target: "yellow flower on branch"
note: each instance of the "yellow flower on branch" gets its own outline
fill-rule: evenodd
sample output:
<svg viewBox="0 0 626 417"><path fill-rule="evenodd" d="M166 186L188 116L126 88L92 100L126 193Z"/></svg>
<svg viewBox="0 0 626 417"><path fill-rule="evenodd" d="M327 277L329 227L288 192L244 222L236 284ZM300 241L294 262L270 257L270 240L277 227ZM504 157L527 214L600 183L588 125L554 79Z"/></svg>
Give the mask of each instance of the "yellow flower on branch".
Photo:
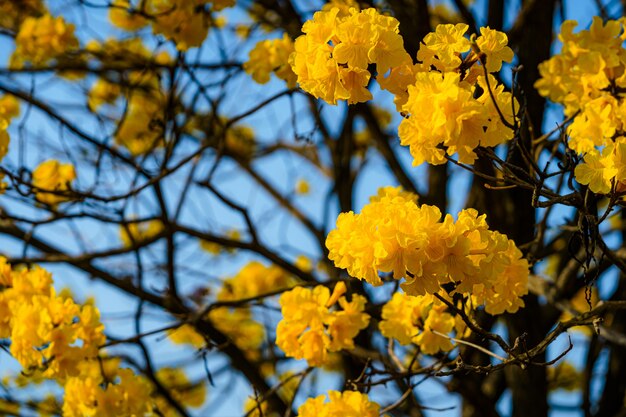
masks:
<svg viewBox="0 0 626 417"><path fill-rule="evenodd" d="M408 295L435 294L445 284L454 284L455 290L462 293L481 295L477 303L484 303L489 314L499 314L503 311L514 312L524 304L520 298L528 292L528 263L521 258L521 252L505 235L489 230L485 218L472 209L466 209L460 212L456 221L448 214L441 222L441 212L434 206L418 205L414 195L388 187L383 189L357 214L350 212L340 214L337 220L337 228L329 233L326 242L330 258L337 267L346 269L350 275L374 285L383 284L378 272L392 272L395 279L406 279L401 286Z"/></svg>
<svg viewBox="0 0 626 417"><path fill-rule="evenodd" d="M380 407L377 403L370 401L367 395L356 391L346 391L342 392L334 391L328 391L328 397L329 401L326 403L326 395L321 395L314 398L309 398L299 407L298 412L299 416L304 417L338 416L347 417L379 417L380 412Z"/></svg>
<svg viewBox="0 0 626 417"><path fill-rule="evenodd" d="M38 17L29 17L24 20L20 27L15 39L16 46L11 59L11 66L20 68L27 63L36 66L41 66L49 63L49 62L78 49L79 44L74 32L74 25L66 23L63 17L53 17L48 14Z"/></svg>
<svg viewBox="0 0 626 417"><path fill-rule="evenodd" d="M353 340L359 332L367 326L370 318L368 314L364 313L366 299L360 295L353 294L350 302L342 295L346 290L345 284L341 282L336 285L332 295L326 286L317 286L313 288L296 287L292 290L282 294L280 298L281 311L283 316L277 327L276 344L284 351L287 356L299 359L306 359L310 366L323 366L328 360L328 353L354 347ZM330 308L338 302L342 310L331 311Z"/></svg>
<svg viewBox="0 0 626 417"><path fill-rule="evenodd" d="M75 170L73 164L64 164L55 159L45 161L38 165L33 172L32 179L33 186L36 187L35 196L38 201L53 206L72 199L69 193L71 190L71 185L76 176Z"/></svg>

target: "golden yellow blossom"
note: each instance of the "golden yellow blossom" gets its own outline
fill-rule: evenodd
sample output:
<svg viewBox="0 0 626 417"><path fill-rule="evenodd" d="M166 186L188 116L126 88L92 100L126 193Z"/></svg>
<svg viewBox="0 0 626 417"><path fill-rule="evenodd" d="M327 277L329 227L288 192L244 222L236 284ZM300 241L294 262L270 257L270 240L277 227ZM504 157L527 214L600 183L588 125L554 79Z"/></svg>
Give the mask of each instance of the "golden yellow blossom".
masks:
<svg viewBox="0 0 626 417"><path fill-rule="evenodd" d="M135 31L144 27L148 24L148 22L145 17L141 15L140 11L134 8L131 4L129 0L116 0L112 2L109 11L109 18L112 24L117 27L129 31Z"/></svg>
<svg viewBox="0 0 626 417"><path fill-rule="evenodd" d="M328 391L329 402L325 402L327 396L323 395L314 398L310 398L301 405L298 410L299 416L304 417L336 416L349 417L378 417L379 413L380 407L377 403L370 401L367 395L356 391L346 391L342 392L334 391Z"/></svg>
<svg viewBox="0 0 626 417"><path fill-rule="evenodd" d="M298 179L296 183L295 190L296 194L302 195L306 195L309 194L310 190L310 185L308 181L304 179L300 178L301 179Z"/></svg>
<svg viewBox="0 0 626 417"><path fill-rule="evenodd" d="M160 369L156 372L156 376L163 386L168 389L172 398L184 407L197 408L201 407L205 402L207 395L206 385L201 381L198 383L191 383L184 371L180 369L166 367ZM156 398L155 405L162 414L167 417L178 417L179 413L162 397L160 396Z"/></svg>
<svg viewBox="0 0 626 417"><path fill-rule="evenodd" d="M70 298L58 296L53 288L51 274L37 266L31 269L24 268L12 270L6 263L5 258L0 258L0 312L3 316L0 320L0 337L11 339L10 353L18 361L25 371L47 378L53 378L61 382L80 373L80 364L97 356L99 347L105 343L104 327L101 323L98 310L94 306L77 304Z"/></svg>
<svg viewBox="0 0 626 417"><path fill-rule="evenodd" d="M503 235L489 230L485 218L472 209L467 209L460 212L456 221L448 214L441 222L441 213L435 206L417 205L415 196L392 188L384 188L358 214L351 212L340 214L337 220L337 228L329 233L326 242L330 258L337 267L347 269L350 275L376 285L383 283L378 272L392 272L395 279L407 278L400 286L410 295L432 294L439 291L443 284L454 283L457 291L476 295L478 304L484 303L489 314L499 314L504 310L513 312L523 305L521 297L527 293L528 265L513 242Z"/></svg>
<svg viewBox="0 0 626 417"><path fill-rule="evenodd" d="M27 17L21 25L15 39L16 46L11 59L11 65L15 67L20 67L27 63L35 66L39 66L47 64L52 60L56 59L78 48L78 40L74 34L74 25L66 23L62 17L52 17L49 13L39 17Z"/></svg>
<svg viewBox="0 0 626 417"><path fill-rule="evenodd" d="M143 416L151 413L153 406L150 384L142 377L136 375L129 369L120 369L116 381L107 383L104 388L100 380L89 378L72 378L66 382L63 409L63 417L89 417L104 416L108 417L119 416Z"/></svg>
<svg viewBox="0 0 626 417"><path fill-rule="evenodd" d="M71 185L76 176L75 170L73 164L65 164L61 163L57 160L52 159L40 163L33 172L32 177L33 186L37 188L35 192L36 199L41 202L49 205L54 206L62 202L69 201L73 197L66 195L71 189Z"/></svg>
<svg viewBox="0 0 626 417"><path fill-rule="evenodd" d="M200 46L205 39L212 22L211 15L211 10L205 6L210 5L212 9L217 11L227 7L231 7L235 4L235 0L215 0L211 1L201 0L146 0L146 12L155 18L151 21L154 34L162 35L176 44L177 49L184 51L194 47Z"/></svg>
<svg viewBox="0 0 626 417"><path fill-rule="evenodd" d="M4 95L0 97L0 120L3 119L8 122L15 118L19 116L20 112L20 104L18 100L15 96L11 95Z"/></svg>
<svg viewBox="0 0 626 417"><path fill-rule="evenodd" d="M347 100L349 104L368 101L372 98L367 86L372 75L368 69L368 64L376 64L378 73L382 75L394 67L400 66L410 59L404 48L402 38L399 34L399 22L394 18L382 15L372 8L360 11L355 8L350 9L347 16L337 7L331 7L315 13L312 20L306 21L302 29L304 34L295 40L295 52L291 55L290 62L301 88L314 96L334 105L339 100Z"/></svg>
<svg viewBox="0 0 626 417"><path fill-rule="evenodd" d="M163 223L159 220L149 220L151 221L129 223L125 225L120 226L119 233L120 240L122 241L124 247L132 247L159 234L163 231Z"/></svg>
<svg viewBox="0 0 626 417"><path fill-rule="evenodd" d="M287 356L299 359L306 359L310 366L321 366L328 361L328 352L334 352L344 349L353 349L353 338L368 325L370 317L364 312L366 300L362 296L353 294L350 302L340 294L345 291L345 284L339 283L335 288L333 297L327 287L319 286L312 288L296 287L292 290L282 294L280 298L281 311L283 316L277 327L276 344L284 351ZM338 301L342 310L331 311L330 308Z"/></svg>
<svg viewBox="0 0 626 417"><path fill-rule="evenodd" d="M289 64L289 56L294 50L294 42L285 34L282 38L278 39L259 41L249 53L249 59L243 65L244 70L259 84L266 84L270 79L271 73L275 73L277 77L287 82L288 88L294 88L296 84L296 77Z"/></svg>

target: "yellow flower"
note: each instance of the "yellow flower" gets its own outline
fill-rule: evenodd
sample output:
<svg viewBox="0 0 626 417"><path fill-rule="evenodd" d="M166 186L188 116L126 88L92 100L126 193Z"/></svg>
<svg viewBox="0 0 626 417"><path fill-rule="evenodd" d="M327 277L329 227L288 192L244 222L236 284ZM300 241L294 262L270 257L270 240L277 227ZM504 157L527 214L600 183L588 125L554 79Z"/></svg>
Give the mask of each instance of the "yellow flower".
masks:
<svg viewBox="0 0 626 417"><path fill-rule="evenodd" d="M383 283L378 272L393 272L393 277L398 280L407 278L400 286L410 295L432 294L439 291L443 284L454 283L458 292L480 295L479 304L485 304L487 313L500 315L503 310L513 312L523 305L521 298L528 290L528 265L513 242L504 235L489 230L484 216L479 216L475 209L461 210L456 221L448 214L441 223L441 213L436 207L425 205L418 206L416 196L387 186L363 208L360 214L341 213L337 220L337 228L329 233L326 242L330 258L338 268L347 269L350 275L376 285Z"/></svg>
<svg viewBox="0 0 626 417"><path fill-rule="evenodd" d="M194 384L190 382L183 370L175 368L164 367L158 370L155 375L164 387L169 390L171 397L184 407L198 408L202 406L206 400L207 394L206 386L202 381ZM175 417L179 416L178 412L174 409L171 406L163 397L160 396L155 400L156 406L163 415L167 417Z"/></svg>
<svg viewBox="0 0 626 417"><path fill-rule="evenodd" d="M88 94L88 108L94 111L104 104L113 104L120 97L122 90L119 84L113 83L103 79L98 79L94 84Z"/></svg>
<svg viewBox="0 0 626 417"><path fill-rule="evenodd" d="M24 20L20 27L15 39L16 46L11 59L11 65L15 67L22 67L25 63L29 63L35 66L39 66L47 64L51 61L77 49L78 47L78 40L74 34L74 25L66 23L62 17L55 18L48 14L38 17L29 17Z"/></svg>
<svg viewBox="0 0 626 417"><path fill-rule="evenodd" d="M296 259L294 263L295 266L303 271L308 272L312 272L313 270L313 263L311 259L304 255L299 255Z"/></svg>
<svg viewBox="0 0 626 417"><path fill-rule="evenodd" d="M258 84L266 84L270 79L270 75L273 71L277 77L286 81L289 88L294 88L296 84L296 74L293 72L289 63L289 56L294 50L294 43L285 33L281 39L259 41L254 48L250 51L248 61L244 63L243 68Z"/></svg>
<svg viewBox="0 0 626 417"><path fill-rule="evenodd" d="M151 414L153 407L150 384L145 378L136 375L129 369L121 369L114 383L101 384L101 381L90 378L82 378L78 377L69 379L65 385L65 392L63 406L63 417L117 416L141 416Z"/></svg>
<svg viewBox="0 0 626 417"><path fill-rule="evenodd" d="M140 93L136 93L130 97L127 110L115 135L115 139L116 143L127 148L132 155L142 155L151 152L157 148L163 146L163 133L164 127L162 123L162 117L161 97L159 93L155 95L148 95Z"/></svg>
<svg viewBox="0 0 626 417"><path fill-rule="evenodd" d="M505 312L513 313L525 306L522 297L528 293L528 285L529 265L527 260L523 258L521 251L517 248L513 242L509 240L507 243L507 249L501 255L501 259L504 263L504 269L494 271L494 275L490 282L473 284L472 295L474 301L477 305L485 303L485 312L494 315L501 314Z"/></svg>
<svg viewBox="0 0 626 417"><path fill-rule="evenodd" d="M328 353L354 347L353 340L359 332L367 326L370 318L364 311L366 302L365 298L359 295L352 295L352 301L348 302L341 294L346 290L345 284L338 283L332 296L326 286L317 286L313 289L300 287L296 287L290 291L283 293L280 298L281 311L283 316L277 327L276 334L276 345L283 350L287 356L299 359L306 359L310 366L323 366L328 360ZM343 310L333 311L329 310L338 301Z"/></svg>
<svg viewBox="0 0 626 417"><path fill-rule="evenodd" d="M435 354L441 351L446 352L451 350L453 346L449 338L432 332L435 331L444 335L449 335L456 327L455 319L448 313L444 312L445 308L438 300L431 295L421 296L412 296L400 293L394 293L392 299L383 306L382 315L383 320L378 324L383 336L395 339L402 345L413 343L417 344L422 352L426 354Z"/></svg>
<svg viewBox="0 0 626 417"><path fill-rule="evenodd" d="M367 395L356 391L346 391L342 392L334 391L328 391L329 402L325 402L325 396L321 395L317 397L308 399L299 407L298 412L299 416L304 417L338 416L347 417L379 417L380 404L370 401Z"/></svg>
<svg viewBox="0 0 626 417"><path fill-rule="evenodd" d="M78 375L81 371L80 364L97 356L99 347L105 343L104 328L100 321L98 309L90 305L78 305L70 298L56 295L52 283L51 274L40 268L10 270L3 257L0 261L2 280L2 287L0 291L0 311L2 315L0 322L0 337L11 339L10 352L25 370L38 377L52 378L62 383L68 378Z"/></svg>
<svg viewBox="0 0 626 417"><path fill-rule="evenodd" d="M163 223L159 220L151 220L144 222L136 222L128 223L125 227L124 225L120 226L119 235L124 247L132 247L141 243L142 241L149 240L163 231Z"/></svg>
<svg viewBox="0 0 626 417"><path fill-rule="evenodd" d="M15 118L19 116L20 112L20 104L18 100L15 96L9 95L5 95L0 97L0 120L4 119L4 120L8 122Z"/></svg>
<svg viewBox="0 0 626 417"><path fill-rule="evenodd" d="M154 17L152 24L153 32L164 36L175 43L178 50L185 51L191 48L200 46L207 36L209 28L212 24L211 13L205 6L209 2L204 0L146 0L146 10L148 14ZM214 0L210 2L213 10L218 11L227 7L231 7L235 4L235 0Z"/></svg>
<svg viewBox="0 0 626 417"><path fill-rule="evenodd" d="M514 55L510 47L507 46L508 42L507 34L485 27L481 27L480 30L481 35L476 40L476 44L481 52L485 54L486 58L486 67L488 72L495 72L500 71L503 62L512 62Z"/></svg>
<svg viewBox="0 0 626 417"><path fill-rule="evenodd" d="M188 344L192 346L197 349L203 348L207 344L206 339L195 330L194 327L188 324L185 324L181 326L167 331L168 337L171 342L175 344Z"/></svg>
<svg viewBox="0 0 626 417"><path fill-rule="evenodd" d="M129 31L135 31L144 27L149 23L137 10L132 7L129 0L114 0L109 9L109 18L112 24L117 27Z"/></svg>
<svg viewBox="0 0 626 417"><path fill-rule="evenodd" d="M452 331L455 325L455 319L448 313L441 313L435 310L431 310L424 322L424 329L415 339L415 343L420 346L421 350L424 354L434 354L441 351L445 352L451 350L453 346L449 338L440 335L441 333L445 335Z"/></svg>
<svg viewBox="0 0 626 417"><path fill-rule="evenodd" d="M225 133L225 140L224 144L226 149L232 156L246 160L250 159L254 154L256 150L256 143L254 130L248 126L230 126Z"/></svg>
<svg viewBox="0 0 626 417"><path fill-rule="evenodd" d="M66 195L71 189L71 183L77 177L73 165L60 163L58 160L48 160L39 164L33 172L32 177L33 186L37 188L35 192L35 196L38 201L53 206L72 199L71 195Z"/></svg>
<svg viewBox="0 0 626 417"><path fill-rule="evenodd" d="M442 24L437 26L435 30L424 37L423 42L418 52L417 59L428 65L434 65L441 71L450 71L459 67L461 63L461 54L470 50L471 45L469 39L464 37L469 27L467 24L461 23L456 24Z"/></svg>
<svg viewBox="0 0 626 417"><path fill-rule="evenodd" d="M296 194L302 195L306 195L309 194L310 190L310 186L309 182L302 178L297 180L296 184L295 189Z"/></svg>
<svg viewBox="0 0 626 417"><path fill-rule="evenodd" d="M314 96L334 105L339 100L346 100L351 104L368 101L373 97L367 88L371 75L368 69L368 64L376 64L380 76L395 67L403 65L411 59L404 49L402 38L399 34L399 22L394 18L382 15L377 10L372 8L360 11L352 7L347 15L341 8L328 6L313 15L313 19L306 22L302 29L304 34L295 40L295 51L290 58L291 65L301 88Z"/></svg>
<svg viewBox="0 0 626 417"><path fill-rule="evenodd" d="M513 131L502 123L490 95L486 90L485 78L479 78L478 83L483 89L484 93L475 99L475 86L462 81L459 73L453 72L440 73L436 72L418 72L415 77L414 84L408 86L408 98L403 110L410 116L402 120L399 130L400 143L409 147L414 160L412 165L417 166L425 161L431 164L441 164L446 161L445 154L451 155L458 154L459 162L471 164L477 158L473 150L479 146L495 146L505 142L513 137ZM490 77L490 86L500 109L505 109L507 118L512 122L511 106L512 95L504 92L504 87L497 85L495 78Z"/></svg>
<svg viewBox="0 0 626 417"><path fill-rule="evenodd" d="M611 149L606 148L602 154L594 149L586 154L583 162L576 166L574 173L577 181L581 184L588 185L591 191L601 194L608 194L611 190L611 181L619 171L614 165L611 156Z"/></svg>

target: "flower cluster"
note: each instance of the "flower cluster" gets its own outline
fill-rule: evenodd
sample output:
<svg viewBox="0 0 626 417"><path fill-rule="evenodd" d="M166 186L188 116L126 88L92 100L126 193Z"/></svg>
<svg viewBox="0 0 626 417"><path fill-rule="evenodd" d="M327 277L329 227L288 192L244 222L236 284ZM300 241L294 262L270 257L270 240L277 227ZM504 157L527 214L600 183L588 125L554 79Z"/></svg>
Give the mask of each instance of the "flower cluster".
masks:
<svg viewBox="0 0 626 417"><path fill-rule="evenodd" d="M172 368L167 367L159 369L156 373L156 377L166 389L168 389L173 399L183 406L193 408L200 408L204 403L207 396L207 390L206 386L203 382L197 383L192 383L188 378L184 371L178 368ZM160 396L156 398L155 405L163 416L168 417L178 417L180 413L164 398Z"/></svg>
<svg viewBox="0 0 626 417"><path fill-rule="evenodd" d="M0 97L0 162L5 157L8 152L10 137L7 131L7 129L12 119L19 116L20 110L19 103L15 97L10 95L7 95ZM0 192L4 191L6 185L4 182L0 182ZM4 179L4 174L0 174L0 180Z"/></svg>
<svg viewBox="0 0 626 417"><path fill-rule="evenodd" d="M101 377L83 377L70 379L65 386L65 392L63 408L63 417L125 416L139 416L152 415L153 405L151 397L151 385L143 378L136 375L129 369L121 369L116 372L115 380L107 382Z"/></svg>
<svg viewBox="0 0 626 417"><path fill-rule="evenodd" d="M124 93L127 103L122 114L117 114L112 116L121 120L119 127L115 133L115 142L124 147L133 155L143 155L163 145L164 126L162 121L164 104L166 98L162 92L159 76L155 70L135 70L127 72L127 80L99 79L95 82L88 96L88 106L93 111L97 111L103 104L113 104ZM120 66L136 65L140 67L167 63L170 59L169 54L162 52L157 54L150 51L138 37L127 40L110 39L101 43L95 42L88 43L86 48L90 56L101 62L103 65Z"/></svg>
<svg viewBox="0 0 626 417"><path fill-rule="evenodd" d="M298 409L298 413L300 417L328 417L332 416L353 417L379 417L380 412L380 407L377 403L370 401L367 395L356 391L346 391L342 392L334 391L329 391L328 394L329 401L327 403L325 395L307 399Z"/></svg>
<svg viewBox="0 0 626 417"><path fill-rule="evenodd" d="M310 366L322 366L328 361L328 352L336 352L343 349L351 349L355 346L353 340L361 330L367 327L370 318L368 314L364 313L366 299L360 295L353 294L350 302L343 295L346 291L345 283L341 282L336 285L332 295L327 287L319 285L314 288L295 287L293 290L283 293L280 298L281 311L283 317L277 327L276 344L284 351L287 356L299 359L306 359ZM337 302L342 309L330 311L332 306Z"/></svg>
<svg viewBox="0 0 626 417"><path fill-rule="evenodd" d="M340 7L326 7L303 25L302 31L306 34L296 39L295 50L290 59L301 88L318 98L335 105L338 100L347 100L349 104L367 101L373 98L367 87L371 77L370 66L376 64L377 78L381 88L394 94L397 109L406 116L399 128L400 143L409 147L416 166L425 162L441 164L445 162L445 154L451 155L457 154L461 163L473 163L476 158L474 151L478 146L496 146L513 138L512 124L517 103L491 73L500 71L503 62L512 62L513 54L505 34L487 27L480 29L481 35L471 40L465 37L468 28L466 24L442 24L425 37L418 52L416 65L404 48L396 18L381 15L374 9L361 10L351 7L348 13Z"/></svg>
<svg viewBox="0 0 626 417"><path fill-rule="evenodd" d="M33 172L32 177L32 185L37 188L35 196L38 201L52 206L56 206L60 203L70 200L72 197L66 194L71 190L71 183L77 177L73 164L65 164L53 159L42 162L38 165Z"/></svg>
<svg viewBox="0 0 626 417"><path fill-rule="evenodd" d="M213 21L211 12L234 6L236 0L149 0L138 2L135 6L128 0L115 0L110 8L109 17L113 25L128 31L135 31L151 23L154 34L159 34L174 42L179 50L185 51L190 48L199 46L205 39Z"/></svg>
<svg viewBox="0 0 626 417"><path fill-rule="evenodd" d="M378 324L383 336L397 340L402 345L413 343L419 346L422 353L427 354L435 354L441 351L446 352L454 348L448 335L455 330L458 337L463 335L467 328L459 316L454 316L447 312L447 306L437 298L430 294L422 296L412 296L401 293L394 293L393 298L382 307L382 321Z"/></svg>
<svg viewBox="0 0 626 417"><path fill-rule="evenodd" d="M23 66L27 63L36 66L44 65L72 51L77 50L79 44L74 32L74 26L65 22L62 17L53 17L47 13L40 17L29 17L24 20L20 26L15 39L15 49L11 58L11 66L19 68Z"/></svg>
<svg viewBox="0 0 626 417"><path fill-rule="evenodd" d="M334 7L327 10L316 12L312 20L307 21L302 28L303 35L295 40L295 51L290 58L293 70L302 89L316 97L334 105L339 100L346 100L350 103L366 102L372 98L367 86L372 75L368 69L370 64L376 64L377 74L385 74L390 68L398 66L411 59L403 47L403 40L399 33L399 23L395 18L383 15L373 8L360 11L351 8L349 15L340 14L340 8Z"/></svg>
<svg viewBox="0 0 626 417"><path fill-rule="evenodd" d="M540 78L535 85L540 94L555 102L563 105L565 114L574 120L567 129L569 147L579 154L584 155L584 163L579 164L575 170L575 177L579 183L587 185L594 192L604 194L608 193L613 189L621 190L626 182L626 104L625 96L626 86L626 50L623 45L626 35L623 21L607 21L605 25L601 18L596 16L589 30L572 33L577 24L574 20L562 23L560 37L562 44L561 52L539 65Z"/></svg>
<svg viewBox="0 0 626 417"><path fill-rule="evenodd" d="M294 44L287 34L283 34L283 38L278 39L259 41L250 52L248 61L244 63L243 68L257 83L264 84L270 80L270 76L272 72L279 78L287 82L288 88L294 88L296 84L296 77L289 63L289 56L294 50Z"/></svg>
<svg viewBox="0 0 626 417"><path fill-rule="evenodd" d="M463 24L438 25L435 32L426 35L417 55L419 64L392 71L387 79L381 81L381 86L396 94L396 103L406 116L399 126L400 143L409 147L416 166L426 161L431 164L443 164L446 160L445 155L458 154L459 162L472 164L476 158L474 151L478 146L496 146L512 138L513 109L517 107L511 94L506 91L490 73L485 77L484 71L491 73L501 70L503 60L510 63L514 54L507 44L506 34L487 28L481 28L481 35L475 39L472 51L472 42L464 36L469 26ZM474 65L480 59L485 68Z"/></svg>
<svg viewBox="0 0 626 417"><path fill-rule="evenodd" d="M527 293L528 264L515 244L504 235L489 229L484 215L479 216L475 209L465 209L459 213L456 222L450 214L441 221L441 213L437 207L417 204L416 197L397 188L385 187L357 214L350 212L340 214L337 220L337 228L329 233L326 242L330 258L337 267L347 269L350 275L376 285L383 284L378 272L392 272L395 279L407 278L400 286L411 296L437 293L443 284L453 283L457 292L472 294L477 303L485 304L487 313L500 315L503 311L514 312L524 305L521 297Z"/></svg>
<svg viewBox="0 0 626 417"><path fill-rule="evenodd" d="M132 247L144 241L151 239L163 231L163 223L159 220L149 220L151 221L135 222L129 223L125 226L121 226L119 230L119 235L124 247Z"/></svg>
<svg viewBox="0 0 626 417"><path fill-rule="evenodd" d="M44 377L63 381L68 377L79 375L79 363L96 357L100 346L105 343L104 328L100 321L98 309L91 305L78 305L72 299L57 295L52 285L51 274L40 268L12 270L4 258L0 258L0 338L11 338L10 352L25 370L34 371L41 371Z"/></svg>

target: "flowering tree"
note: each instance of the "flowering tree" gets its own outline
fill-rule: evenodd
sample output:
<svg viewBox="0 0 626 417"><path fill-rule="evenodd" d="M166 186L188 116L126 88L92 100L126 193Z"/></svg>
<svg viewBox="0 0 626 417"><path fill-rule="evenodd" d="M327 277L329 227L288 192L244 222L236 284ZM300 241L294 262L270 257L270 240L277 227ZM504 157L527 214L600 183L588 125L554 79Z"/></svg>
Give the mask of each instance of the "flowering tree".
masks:
<svg viewBox="0 0 626 417"><path fill-rule="evenodd" d="M470 1L455 0L453 6L422 0L355 1L114 0L0 0L0 172L2 176L0 284L1 416L184 416L203 415L376 417L380 415L546 416L563 410L587 416L623 416L626 393L626 259L622 208L626 191L626 25L617 2L523 1L519 11L505 0L485 1L486 13ZM592 21L567 20L567 12L584 4L598 11ZM424 391L442 394L429 399Z"/></svg>

